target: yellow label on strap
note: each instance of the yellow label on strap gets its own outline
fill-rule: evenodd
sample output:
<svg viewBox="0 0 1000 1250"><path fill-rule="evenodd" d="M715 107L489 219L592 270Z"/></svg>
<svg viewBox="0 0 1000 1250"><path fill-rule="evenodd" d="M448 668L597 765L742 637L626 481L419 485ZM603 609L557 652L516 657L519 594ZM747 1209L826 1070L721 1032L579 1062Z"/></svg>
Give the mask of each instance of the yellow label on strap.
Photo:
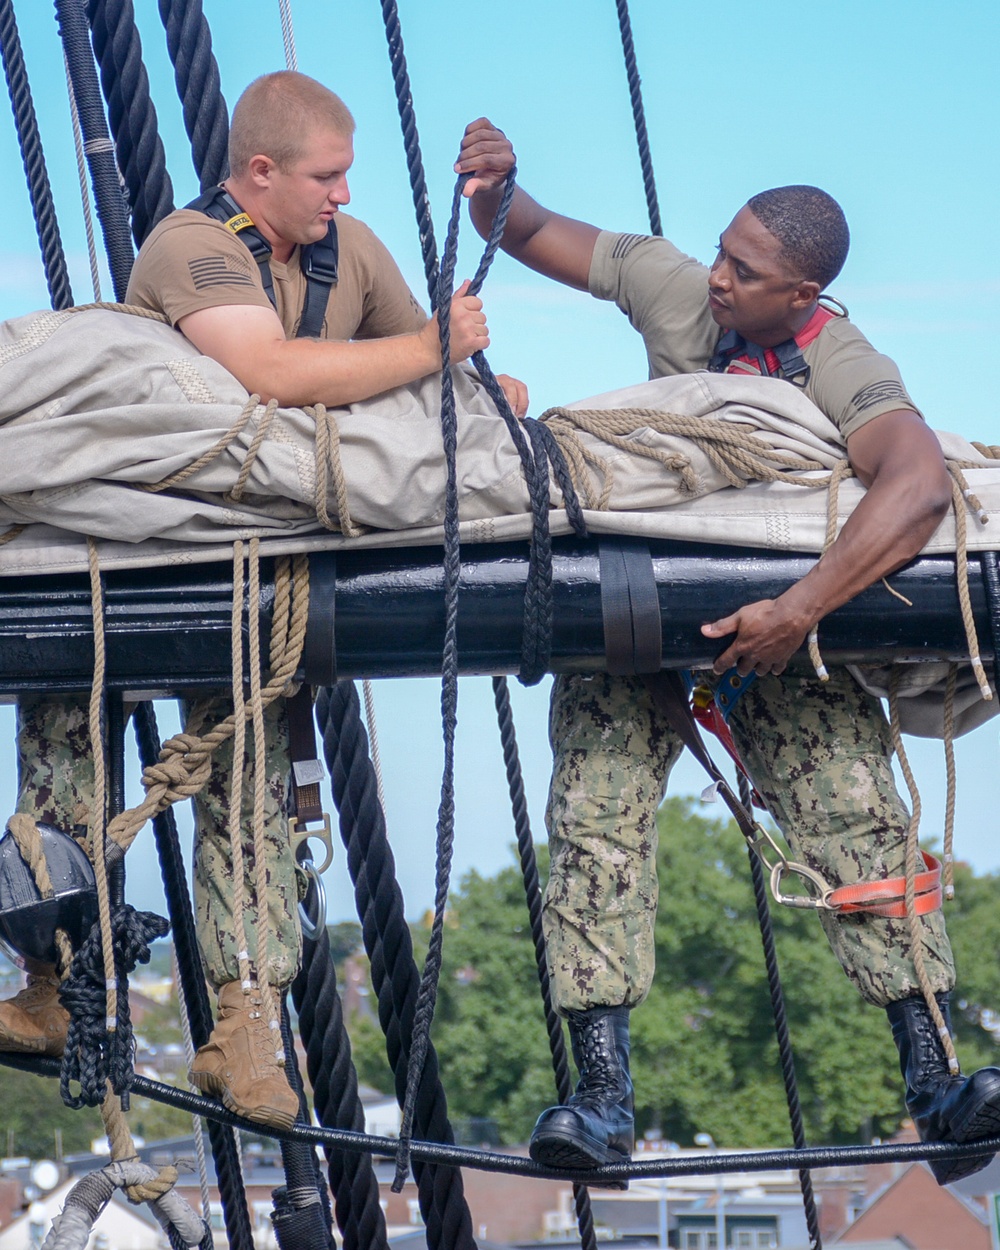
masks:
<svg viewBox="0 0 1000 1250"><path fill-rule="evenodd" d="M252 218L244 212L235 215L224 222L225 227L235 234L241 230L254 225Z"/></svg>

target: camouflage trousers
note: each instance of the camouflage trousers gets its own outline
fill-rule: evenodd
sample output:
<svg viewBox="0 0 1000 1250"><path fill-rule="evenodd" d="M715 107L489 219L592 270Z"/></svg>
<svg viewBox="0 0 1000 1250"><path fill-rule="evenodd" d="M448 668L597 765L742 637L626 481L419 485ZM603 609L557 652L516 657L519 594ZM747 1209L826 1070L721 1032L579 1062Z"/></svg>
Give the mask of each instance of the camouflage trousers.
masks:
<svg viewBox="0 0 1000 1250"><path fill-rule="evenodd" d="M89 694L72 695L20 695L17 710L18 811L67 830L86 821L95 789L88 714ZM215 751L211 778L195 800L194 901L198 941L206 977L214 988L240 978L234 907L234 879L228 803L233 773L232 739ZM287 816L290 765L285 700L278 699L265 710L265 773L264 818L268 915L266 961L268 982L279 988L291 983L298 969L301 941L298 915L299 881L289 843ZM252 832L254 779L256 770L252 731L248 724L246 757L243 765L242 823L246 941L252 967L258 968L256 875ZM184 708L189 728L197 732L221 722L233 709L228 692L216 692Z"/></svg>
<svg viewBox="0 0 1000 1250"><path fill-rule="evenodd" d="M636 1005L648 994L654 968L654 925L657 902L657 810L683 745L656 710L642 679L603 675L558 677L554 685L549 719L554 765L546 817L552 864L542 907L549 971L557 1007L563 1012L607 1005ZM879 701L865 693L843 669L832 671L829 683L798 675L758 678L740 700L729 719L734 740L753 782L797 857L834 886L903 876L909 815L892 778L892 738ZM912 960L908 922L859 913L843 916L820 912L827 937L844 970L866 1000L879 1006L920 992ZM955 966L940 910L921 918L926 963L935 992L953 988Z"/></svg>

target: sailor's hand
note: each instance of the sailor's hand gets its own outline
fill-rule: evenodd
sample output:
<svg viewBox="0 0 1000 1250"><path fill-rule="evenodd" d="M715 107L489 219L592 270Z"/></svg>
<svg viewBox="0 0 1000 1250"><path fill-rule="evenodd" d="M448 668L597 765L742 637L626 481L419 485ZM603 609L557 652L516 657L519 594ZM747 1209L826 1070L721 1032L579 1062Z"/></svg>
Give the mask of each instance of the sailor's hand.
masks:
<svg viewBox="0 0 1000 1250"><path fill-rule="evenodd" d="M463 195L470 198L478 192L492 191L500 186L515 163L515 155L511 144L504 134L486 118L480 118L467 125L461 145L459 157L454 167L456 174L473 174L463 189Z"/></svg>
<svg viewBox="0 0 1000 1250"><path fill-rule="evenodd" d="M729 616L703 625L700 630L705 637L722 639L735 633L735 638L714 662L713 671L720 675L735 666L742 677L754 672L761 676L782 673L791 657L803 643L811 627L811 622L804 620L779 599L758 601L745 606Z"/></svg>
<svg viewBox="0 0 1000 1250"><path fill-rule="evenodd" d="M455 364L467 359L477 351L486 349L490 342L488 329L482 301L478 297L467 294L471 283L466 279L455 293L451 301L450 326L450 363ZM440 363L439 331L436 313L419 333L425 337Z"/></svg>
<svg viewBox="0 0 1000 1250"><path fill-rule="evenodd" d="M522 381L505 374L496 374L496 380L504 394L512 411L517 418L523 419L527 413L529 400L527 387Z"/></svg>

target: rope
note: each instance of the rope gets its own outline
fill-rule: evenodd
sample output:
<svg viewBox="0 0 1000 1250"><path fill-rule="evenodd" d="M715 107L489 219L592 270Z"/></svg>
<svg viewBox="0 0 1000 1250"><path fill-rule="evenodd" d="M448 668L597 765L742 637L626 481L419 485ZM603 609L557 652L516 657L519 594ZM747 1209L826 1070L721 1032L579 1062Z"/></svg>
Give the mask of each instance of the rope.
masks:
<svg viewBox="0 0 1000 1250"><path fill-rule="evenodd" d="M192 905L187 885L187 874L180 846L173 810L168 808L153 817L153 831L173 935L175 955L180 973L180 989L184 1012L190 1027L192 1043L196 1049L208 1041L212 1026L212 1013L198 949ZM253 1241L239 1155L238 1138L234 1129L209 1116L207 1126L214 1159L228 1243L233 1250L253 1250ZM142 768L153 767L161 750L153 705L143 701L136 707L133 720ZM209 1213L207 1198L202 1212ZM205 1101L198 1095L200 1107Z"/></svg>
<svg viewBox="0 0 1000 1250"><path fill-rule="evenodd" d="M278 0L286 66L289 71L298 71L292 16L289 0Z"/></svg>
<svg viewBox="0 0 1000 1250"><path fill-rule="evenodd" d="M915 882L918 871L919 847L919 825L921 814L921 801L904 746L899 722L898 701L899 667L895 666L891 672L889 694L890 722L893 743L911 799L911 815L907 839L905 901L911 941L913 962L918 982L942 1044L952 1075L959 1074L959 1066L951 1037L933 990L926 967L922 925L915 906Z"/></svg>
<svg viewBox="0 0 1000 1250"><path fill-rule="evenodd" d="M15 122L51 304L54 309L61 310L73 305L73 297L50 186L36 117L13 7L13 0L0 0L0 52Z"/></svg>
<svg viewBox="0 0 1000 1250"><path fill-rule="evenodd" d="M369 739L371 760L375 774L378 799L384 813L386 805L380 754L373 686L371 680L365 678L362 683L363 696L365 709L365 720Z"/></svg>
<svg viewBox="0 0 1000 1250"><path fill-rule="evenodd" d="M542 898L507 682L504 677L493 677L492 683L519 855L545 1020L559 1105L564 1105L571 1097L572 1087L561 1021L553 1006L545 953L545 940L542 925ZM573 1193L582 1250L597 1250L596 1234L589 1193L585 1185L574 1183Z"/></svg>
<svg viewBox="0 0 1000 1250"><path fill-rule="evenodd" d="M382 14L390 56L396 100L402 128L404 148L416 218L425 274L432 310L439 308L437 251L429 199L424 172L397 7L395 0L382 0Z"/></svg>
<svg viewBox="0 0 1000 1250"><path fill-rule="evenodd" d="M772 921L763 869L758 855L748 846L752 884L759 925L782 1076L786 1094L793 1144L796 1150L805 1150L807 1146L783 991L781 983ZM817 1210L810 1171L806 1168L799 1168L799 1177L811 1250L823 1250ZM738 771L739 799L748 813L752 812L752 794L749 780Z"/></svg>
<svg viewBox="0 0 1000 1250"><path fill-rule="evenodd" d="M182 103L184 124L190 142L194 167L199 178L200 190L204 191L224 180L228 171L228 108L221 92L219 67L212 51L211 31L203 14L201 0L159 0L158 8L165 31L168 53L174 68L177 91Z"/></svg>
<svg viewBox="0 0 1000 1250"><path fill-rule="evenodd" d="M622 42L637 144L650 224L651 233L656 236L663 235L641 91L641 82L637 67L627 0L616 0L619 25Z"/></svg>
<svg viewBox="0 0 1000 1250"><path fill-rule="evenodd" d="M228 819L233 870L233 900L232 907L236 938L239 975L243 993L248 994L253 987L245 923L246 909L245 891L246 879L243 850L242 827L243 765L245 754L246 712L243 681L244 663L242 645L242 599L244 552L243 542L237 540L233 548L233 591L231 609L231 690L234 724L232 749L233 763ZM262 762L259 758L255 763L255 773ZM262 962L258 950L258 963Z"/></svg>
<svg viewBox="0 0 1000 1250"><path fill-rule="evenodd" d="M66 62L70 74L82 132L84 151L93 185L97 214L110 267L114 294L119 300L124 298L134 257L130 236L126 206L121 193L121 184L101 99L86 20L80 0L54 0Z"/></svg>
<svg viewBox="0 0 1000 1250"><path fill-rule="evenodd" d="M156 224L174 209L172 185L167 171L164 149L158 134L156 112L150 95L148 78L142 59L141 42L133 11L132 0L87 0L87 14L91 25L94 53L101 70L101 82L118 159L132 211L132 231L136 244L140 246Z"/></svg>
<svg viewBox="0 0 1000 1250"><path fill-rule="evenodd" d="M956 773L954 747L954 711L958 666L953 663L949 665L945 694L943 731L946 766L946 804L944 826L944 895L947 900L953 898L955 893L954 878L954 854L953 850L956 807Z"/></svg>
<svg viewBox="0 0 1000 1250"><path fill-rule="evenodd" d="M87 176L83 141L78 110L68 63L64 55L64 65L78 175L93 293L95 300L101 301L102 297L100 274L93 220L91 199Z"/></svg>
<svg viewBox="0 0 1000 1250"><path fill-rule="evenodd" d="M347 852L347 865L352 881L382 1029L400 1103L405 1095L408 1057L419 979L390 846L386 834L384 815L378 800L357 693L353 683L345 682L318 692L316 710L342 838ZM425 1160L426 1153L412 1163L430 1250L474 1250L475 1243L460 1170ZM414 1126L422 1136L443 1144L454 1142L433 1044L429 1045L414 1111ZM391 1155L397 1146L393 1141L386 1152Z"/></svg>
<svg viewBox="0 0 1000 1250"><path fill-rule="evenodd" d="M358 1077L352 1061L350 1040L346 1032L329 937L324 928L315 941L303 940L302 966L290 990L299 1020L299 1032L306 1050L306 1067L313 1094L313 1104L320 1124L362 1132L365 1124L364 1110L358 1095ZM378 1184L370 1155L325 1149L330 1188L335 1197L335 1214L345 1250L386 1250L387 1238L384 1215L380 1205Z"/></svg>

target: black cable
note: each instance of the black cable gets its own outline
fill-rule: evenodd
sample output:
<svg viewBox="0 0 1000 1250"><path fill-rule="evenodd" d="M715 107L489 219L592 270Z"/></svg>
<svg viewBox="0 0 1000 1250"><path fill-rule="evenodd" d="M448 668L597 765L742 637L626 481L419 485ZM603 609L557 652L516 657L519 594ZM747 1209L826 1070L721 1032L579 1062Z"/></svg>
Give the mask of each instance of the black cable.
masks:
<svg viewBox="0 0 1000 1250"><path fill-rule="evenodd" d="M652 235L662 236L662 228L641 90L641 82L637 67L628 6L628 0L616 0L616 4L633 115L634 125Z"/></svg>
<svg viewBox="0 0 1000 1250"><path fill-rule="evenodd" d="M134 256L129 230L128 215L100 93L82 0L54 0L59 28L78 113L85 155L91 178L97 215L109 264L115 297L119 302L124 300Z"/></svg>
<svg viewBox="0 0 1000 1250"><path fill-rule="evenodd" d="M561 1021L552 1004L542 925L542 898L521 769L507 681L505 677L493 677L492 683L524 887L545 1019L559 1104L564 1105L573 1093ZM584 1184L574 1183L573 1192L582 1250L597 1250L596 1234L589 1192Z"/></svg>
<svg viewBox="0 0 1000 1250"><path fill-rule="evenodd" d="M805 1151L807 1146L783 992L779 973L773 927L764 876L759 857L748 847L752 882L761 936L783 1081L785 1088L794 1148ZM801 1166L798 1171L811 1250L823 1250L819 1222L810 1170ZM749 813L752 809L752 798L750 782L742 771L738 770L738 784L740 801Z"/></svg>
<svg viewBox="0 0 1000 1250"><path fill-rule="evenodd" d="M0 51L13 112L51 304L54 309L66 309L74 304L71 287L29 83L12 0L0 0Z"/></svg>

